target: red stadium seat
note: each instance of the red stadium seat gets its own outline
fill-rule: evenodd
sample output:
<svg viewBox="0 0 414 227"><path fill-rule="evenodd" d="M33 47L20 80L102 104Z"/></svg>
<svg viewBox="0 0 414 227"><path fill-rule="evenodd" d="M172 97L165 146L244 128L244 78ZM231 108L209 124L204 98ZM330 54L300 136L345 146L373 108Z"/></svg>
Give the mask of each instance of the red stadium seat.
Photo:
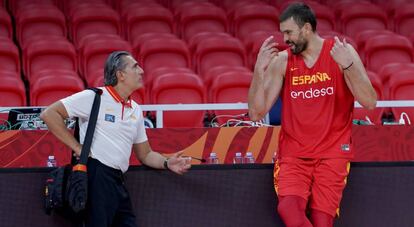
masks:
<svg viewBox="0 0 414 227"><path fill-rule="evenodd" d="M92 34L85 36L79 43L77 47L78 57L78 65L79 71L82 77L84 78L84 69L83 65L84 59L83 60L84 55L84 51L85 47L93 45L93 43L98 42L106 42L110 43L114 41L118 41L125 42L119 35L111 34Z"/></svg>
<svg viewBox="0 0 414 227"><path fill-rule="evenodd" d="M124 34L124 36L127 28L125 21L129 11L133 11L142 9L143 8L157 8L168 9L161 4L153 0L137 0L139 1L133 0L129 0L121 5L121 8L117 10L121 16L122 30Z"/></svg>
<svg viewBox="0 0 414 227"><path fill-rule="evenodd" d="M326 39L330 38L334 38L336 35L342 42L345 38L347 42L348 43L353 46L356 51L358 49L357 46L357 45L353 38L350 37L346 35L333 31L322 31L318 32L322 38Z"/></svg>
<svg viewBox="0 0 414 227"><path fill-rule="evenodd" d="M44 70L67 70L71 71L76 72L78 71L77 62L77 58L76 51L72 43L67 40L62 38L63 39L54 39L50 40L46 39L33 41L34 42L29 43L23 53L23 60L24 70L26 77L30 80L34 79L37 75Z"/></svg>
<svg viewBox="0 0 414 227"><path fill-rule="evenodd" d="M216 78L223 74L227 74L229 73L235 75L239 75L252 74L252 71L245 67L239 66L217 66L219 67L215 67L208 71L204 77L203 76L204 82L209 91L211 91L211 89L209 89Z"/></svg>
<svg viewBox="0 0 414 227"><path fill-rule="evenodd" d="M228 33L222 32L203 32L195 35L189 40L186 42L188 42L188 46L191 54L194 55L196 48L201 43L205 40L211 38L216 38L220 39L220 38L224 39L231 38L233 37Z"/></svg>
<svg viewBox="0 0 414 227"><path fill-rule="evenodd" d="M341 9L341 11L345 9L342 5L345 5L349 7L350 5L347 4L354 4L365 3L372 4L373 1L369 0L323 0L322 3L331 8L333 8L335 9L335 13L337 13L336 8L340 7L339 8L340 11Z"/></svg>
<svg viewBox="0 0 414 227"><path fill-rule="evenodd" d="M56 6L52 5L41 5L35 6L29 8L25 8L19 11L16 16L16 33L17 39L21 46L24 46L26 42L33 38L37 36L61 36L66 38L67 32L65 18L63 14Z"/></svg>
<svg viewBox="0 0 414 227"><path fill-rule="evenodd" d="M157 1L155 0L115 0L117 1L113 1L114 5L114 7L122 16L122 13L134 4L149 5L156 4L154 5L159 5Z"/></svg>
<svg viewBox="0 0 414 227"><path fill-rule="evenodd" d="M102 67L101 69L97 69L94 71L88 74L86 78L86 83L88 87L97 87L104 86L104 70Z"/></svg>
<svg viewBox="0 0 414 227"><path fill-rule="evenodd" d="M252 72L248 71L244 72L238 71L228 71L217 76L213 82L211 89L211 94L209 98L209 102L216 103L228 103L247 102L247 95L250 85L252 78Z"/></svg>
<svg viewBox="0 0 414 227"><path fill-rule="evenodd" d="M387 13L390 19L395 17L395 13L403 4L405 6L403 7L404 9L406 4L409 4L413 2L410 0L389 0L385 1L381 0L372 0L372 2L382 7Z"/></svg>
<svg viewBox="0 0 414 227"><path fill-rule="evenodd" d="M232 0L217 0L216 3L216 4L225 9L225 10L230 17L231 19L233 14L234 16L234 11L237 9L247 5L263 5L267 4L263 1L259 0L240 0L236 1Z"/></svg>
<svg viewBox="0 0 414 227"><path fill-rule="evenodd" d="M311 7L315 5L316 4L320 5L319 1L309 0L269 0L270 4L276 7L281 11L283 11L288 6L293 3L298 3L296 2L304 3Z"/></svg>
<svg viewBox="0 0 414 227"><path fill-rule="evenodd" d="M6 10L2 8L0 8L0 37L6 37L10 39L12 39L13 35L13 31L12 24L10 16Z"/></svg>
<svg viewBox="0 0 414 227"><path fill-rule="evenodd" d="M414 63L410 62L408 63L391 63L384 66L381 69L378 73L378 76L379 78L382 82L384 84L388 83L388 81L392 75L399 71L403 71L410 70L414 71Z"/></svg>
<svg viewBox="0 0 414 227"><path fill-rule="evenodd" d="M355 38L357 34L362 31L371 29L372 30L382 30L387 29L388 25L387 15L385 11L377 5L364 3L359 4L355 2L354 4L342 12L341 18L342 24L342 29L343 33L353 38Z"/></svg>
<svg viewBox="0 0 414 227"><path fill-rule="evenodd" d="M155 39L161 38L162 39L177 39L177 37L175 34L169 33L147 33L131 38L134 39L129 42L132 43L133 55L136 59L136 60L140 62L140 51L143 44L150 40Z"/></svg>
<svg viewBox="0 0 414 227"><path fill-rule="evenodd" d="M211 4L194 3L192 4L186 4L181 6L179 10L178 19L177 32L184 40L188 41L195 35L199 33L206 32L228 32L228 25L226 15L223 9L220 8Z"/></svg>
<svg viewBox="0 0 414 227"><path fill-rule="evenodd" d="M357 45L358 52L361 57L361 59L365 64L365 51L364 53L366 41L371 38L378 35L389 35L396 34L389 30L364 30L366 31L362 31L357 35L355 40Z"/></svg>
<svg viewBox="0 0 414 227"><path fill-rule="evenodd" d="M381 125L382 123L382 117L384 113L384 108L376 108L372 110L367 110L363 108L354 108L353 115L353 119L357 119L367 121L366 117L368 117L370 121L377 125ZM384 89L381 81L378 76L373 72L368 71L367 73L370 80L377 94L377 96L378 100L382 100L386 99L382 92Z"/></svg>
<svg viewBox="0 0 414 227"><path fill-rule="evenodd" d="M57 1L58 0L12 0L8 1L9 8L12 14L12 15L16 16L17 13L21 10L25 8L31 8L40 5L56 5Z"/></svg>
<svg viewBox="0 0 414 227"><path fill-rule="evenodd" d="M277 9L271 6L263 5L253 5L247 5L235 10L233 23L234 29L234 35L244 41L251 33L258 31L267 31L274 32L279 30L279 22L278 17L279 13Z"/></svg>
<svg viewBox="0 0 414 227"><path fill-rule="evenodd" d="M102 68L101 70L97 70L97 75L93 78L95 79L91 79L89 83L87 82L86 86L89 87L100 87L105 86L104 83L104 71ZM100 74L98 77L98 72Z"/></svg>
<svg viewBox="0 0 414 227"><path fill-rule="evenodd" d="M130 41L143 34L148 33L173 33L173 16L171 12L167 9L163 7L151 5L147 5L143 6L134 4L123 14L123 28L126 39Z"/></svg>
<svg viewBox="0 0 414 227"><path fill-rule="evenodd" d="M25 87L22 80L21 79L17 77L9 76L4 77L2 76L0 86L0 97L2 97L0 100L0 106L2 107L19 106L25 106L26 104L26 100ZM3 75L2 74L0 71L0 75Z"/></svg>
<svg viewBox="0 0 414 227"><path fill-rule="evenodd" d="M372 6L372 2L371 2L368 0L326 0L326 2L325 4L332 9L337 18L340 18L343 12L352 7L355 5L359 5L361 7L368 7ZM340 19L337 22L337 29L338 31L342 31L341 25L342 26Z"/></svg>
<svg viewBox="0 0 414 227"><path fill-rule="evenodd" d="M75 46L80 54L83 50L85 46L91 45L91 43L92 43L99 40L108 40L109 42L112 40L123 40L120 35L114 34L90 34L81 39L78 45L79 46Z"/></svg>
<svg viewBox="0 0 414 227"><path fill-rule="evenodd" d="M141 47L139 60L142 64L145 73L149 73L159 67L191 67L191 60L189 51L185 42L177 38L176 39L168 38L155 38L145 42Z"/></svg>
<svg viewBox="0 0 414 227"><path fill-rule="evenodd" d="M59 2L63 11L67 18L71 18L73 15L73 13L81 8L86 7L86 8L95 7L102 7L102 6L106 7L110 7L106 0L59 0Z"/></svg>
<svg viewBox="0 0 414 227"><path fill-rule="evenodd" d="M49 77L51 76L59 78L60 77L73 77L77 79L79 79L80 78L77 72L72 70L58 69L44 69L34 75L29 82L29 85L32 86L32 84L40 78L45 77Z"/></svg>
<svg viewBox="0 0 414 227"><path fill-rule="evenodd" d="M89 84L90 81L88 80L89 74L90 74L104 68L104 65L108 55L114 51L121 51L119 50L127 51L131 53L131 49L130 44L123 40L119 40L99 39L88 43L88 45L85 45L79 55L82 67L79 69L84 69L80 72Z"/></svg>
<svg viewBox="0 0 414 227"><path fill-rule="evenodd" d="M414 31L409 37L410 42L414 45Z"/></svg>
<svg viewBox="0 0 414 227"><path fill-rule="evenodd" d="M148 73L144 72L144 76L145 86L149 92L152 88L152 84L154 79L163 75L166 74L174 73L175 74L185 74L189 73L194 74L194 73L190 68L176 67L159 67L151 71L151 73Z"/></svg>
<svg viewBox="0 0 414 227"><path fill-rule="evenodd" d="M396 8L395 13L395 31L400 34L405 36L408 37L413 33L414 21L414 3L409 4L408 2L401 7Z"/></svg>
<svg viewBox="0 0 414 227"><path fill-rule="evenodd" d="M19 76L16 72L8 71L4 71L0 70L0 78L9 77L19 78L20 80L20 74Z"/></svg>
<svg viewBox="0 0 414 227"><path fill-rule="evenodd" d="M215 78L211 87L211 91L209 100L213 103L247 103L248 92L252 78L252 73L229 72L220 75ZM247 112L247 110L215 110L214 112L216 116L225 115L238 115L243 114ZM219 117L219 123L221 124L227 121L228 118Z"/></svg>
<svg viewBox="0 0 414 227"><path fill-rule="evenodd" d="M181 13L182 12L181 8L183 7L188 9L188 5L200 5L213 6L215 5L208 0L169 0L168 8L172 11L175 17Z"/></svg>
<svg viewBox="0 0 414 227"><path fill-rule="evenodd" d="M236 1L228 2L225 4L223 6L227 14L227 17L229 21L229 29L232 34L236 33L235 32L235 24L234 26L235 20L235 12L240 9L243 8L252 6L257 7L269 7L269 6L266 2L258 0L238 0L240 1Z"/></svg>
<svg viewBox="0 0 414 227"><path fill-rule="evenodd" d="M247 66L246 54L244 48L242 44L238 39L232 38L212 38L204 40L197 45L196 50L194 56L196 64L197 73L203 76L206 72L214 67L219 66Z"/></svg>
<svg viewBox="0 0 414 227"><path fill-rule="evenodd" d="M184 74L176 74L172 73L157 77L154 81L153 88L151 94L151 99L153 104L196 104L205 103L206 97L205 88L200 78L196 75L190 73ZM167 111L163 113L164 127L203 127L204 111Z"/></svg>
<svg viewBox="0 0 414 227"><path fill-rule="evenodd" d="M12 41L7 38L1 38L0 41L0 63L1 61L0 67L0 71L6 71L15 73L20 76L20 68L19 51L18 49Z"/></svg>
<svg viewBox="0 0 414 227"><path fill-rule="evenodd" d="M389 82L390 78L396 74L396 72L409 70L414 71L414 63L389 63L382 67L380 71L379 71L377 75L378 77L381 81L384 86L383 87L383 96L387 98L390 97L389 94Z"/></svg>
<svg viewBox="0 0 414 227"><path fill-rule="evenodd" d="M146 102L146 98L145 93L146 93L144 88L142 88L137 90L136 90L132 93L131 98L133 100L137 103L140 104L145 104Z"/></svg>
<svg viewBox="0 0 414 227"><path fill-rule="evenodd" d="M53 80L56 80L61 77L65 79L64 80L68 81L67 78L72 77L74 81L78 81L80 78L77 72L70 70L53 69L47 70L48 69L43 70L36 75L36 77L32 78L29 82L29 86L30 90L33 90L33 86L38 86L34 84L37 84L38 82L36 81L43 80L43 78L53 78L51 77L57 78Z"/></svg>
<svg viewBox="0 0 414 227"><path fill-rule="evenodd" d="M288 46L284 41L283 35L281 32L275 31L274 32L268 31L256 31L258 32L251 33L244 41L244 45L246 50L250 50L248 53L248 65L252 70L256 62L258 52L263 43L268 37L273 36L275 41L278 45L277 44L277 48L280 52L288 48Z"/></svg>
<svg viewBox="0 0 414 227"><path fill-rule="evenodd" d="M390 86L390 100L414 100L414 70L406 70L404 71L398 71L391 77L389 82ZM402 112L408 113L409 118L414 121L414 108L410 107L396 107L392 109L394 117L397 122L400 117Z"/></svg>
<svg viewBox="0 0 414 227"><path fill-rule="evenodd" d="M317 31L331 31L336 30L335 14L334 13L330 8L324 5L320 4L313 4L311 7L315 14L317 19Z"/></svg>
<svg viewBox="0 0 414 227"><path fill-rule="evenodd" d="M382 67L389 63L401 63L412 62L414 58L413 53L413 45L406 37L397 35L381 35L370 38L366 41L365 50L366 62L367 68L375 72L379 72Z"/></svg>
<svg viewBox="0 0 414 227"><path fill-rule="evenodd" d="M83 90L84 86L80 78L78 78L71 76L47 76L41 77L34 81L31 86L30 97L30 104L33 106L46 106L51 104L63 98Z"/></svg>
<svg viewBox="0 0 414 227"><path fill-rule="evenodd" d="M70 28L70 32L73 43L77 46L85 36L92 34L110 34L121 35L121 31L120 18L117 12L112 9L108 7L101 6L92 8L88 7L80 7L75 11L74 11L72 16L69 20Z"/></svg>

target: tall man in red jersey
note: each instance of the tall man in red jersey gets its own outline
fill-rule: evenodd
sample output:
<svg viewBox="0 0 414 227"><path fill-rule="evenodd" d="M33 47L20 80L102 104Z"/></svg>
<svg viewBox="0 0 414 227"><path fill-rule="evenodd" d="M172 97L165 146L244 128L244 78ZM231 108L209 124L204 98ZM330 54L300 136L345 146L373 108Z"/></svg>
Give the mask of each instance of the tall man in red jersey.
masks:
<svg viewBox="0 0 414 227"><path fill-rule="evenodd" d="M363 65L356 51L345 40L333 39L322 39L316 31L316 19L314 13L306 4L296 3L289 6L280 16L280 29L284 36L284 41L290 46L287 50L279 52L272 36L265 40L259 52L254 72L254 77L249 92L249 114L252 120L259 120L263 118L280 95L282 99L282 125L279 144L278 159L274 173L274 185L279 198L278 212L287 227L322 227L333 226L333 221L338 209L349 170L349 161L353 156L351 141L352 114L354 98L365 108L372 109L376 106L376 94L368 78ZM305 211L308 206L311 210L309 219Z"/></svg>

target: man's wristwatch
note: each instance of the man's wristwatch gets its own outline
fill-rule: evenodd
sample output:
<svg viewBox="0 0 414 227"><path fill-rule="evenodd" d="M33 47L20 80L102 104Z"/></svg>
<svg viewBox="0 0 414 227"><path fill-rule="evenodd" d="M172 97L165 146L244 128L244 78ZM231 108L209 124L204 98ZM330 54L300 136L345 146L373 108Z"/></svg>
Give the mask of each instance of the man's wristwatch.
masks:
<svg viewBox="0 0 414 227"><path fill-rule="evenodd" d="M168 166L168 162L169 158L166 158L164 161L163 165L166 170L170 170Z"/></svg>

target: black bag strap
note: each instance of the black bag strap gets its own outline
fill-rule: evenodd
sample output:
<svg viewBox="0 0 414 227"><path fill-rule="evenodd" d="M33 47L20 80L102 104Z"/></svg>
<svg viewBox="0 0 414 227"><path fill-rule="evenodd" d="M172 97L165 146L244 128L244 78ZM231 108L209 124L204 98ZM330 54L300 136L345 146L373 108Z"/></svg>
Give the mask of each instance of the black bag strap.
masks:
<svg viewBox="0 0 414 227"><path fill-rule="evenodd" d="M89 119L88 125L84 141L81 152L79 163L80 164L86 165L88 157L89 157L90 148L92 141L96 125L101 99L102 90L98 88L87 88L90 90L94 91L95 93L94 101L92 107L91 113Z"/></svg>
<svg viewBox="0 0 414 227"><path fill-rule="evenodd" d="M77 142L80 142L79 129L79 120L77 116L75 119L74 132L74 136ZM74 150L72 150L71 163L73 165L77 164L78 162L76 154Z"/></svg>

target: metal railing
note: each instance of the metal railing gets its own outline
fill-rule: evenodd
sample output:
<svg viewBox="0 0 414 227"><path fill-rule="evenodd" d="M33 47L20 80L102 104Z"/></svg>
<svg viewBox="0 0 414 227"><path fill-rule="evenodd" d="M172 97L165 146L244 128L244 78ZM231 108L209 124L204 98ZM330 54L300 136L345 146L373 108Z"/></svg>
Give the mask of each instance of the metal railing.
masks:
<svg viewBox="0 0 414 227"><path fill-rule="evenodd" d="M183 111L206 110L247 110L248 108L247 103L216 103L212 104L173 104L151 105L140 105L143 111L156 111L156 128L163 128L163 115L164 111ZM388 107L414 107L414 100L393 100L391 101L378 101L376 106L377 108ZM8 113L8 110L13 109L23 109L29 107L0 107L0 113ZM362 106L357 102L354 103L355 108L362 108ZM33 106L33 108L44 108L44 106ZM268 122L268 114L267 116L264 122Z"/></svg>

